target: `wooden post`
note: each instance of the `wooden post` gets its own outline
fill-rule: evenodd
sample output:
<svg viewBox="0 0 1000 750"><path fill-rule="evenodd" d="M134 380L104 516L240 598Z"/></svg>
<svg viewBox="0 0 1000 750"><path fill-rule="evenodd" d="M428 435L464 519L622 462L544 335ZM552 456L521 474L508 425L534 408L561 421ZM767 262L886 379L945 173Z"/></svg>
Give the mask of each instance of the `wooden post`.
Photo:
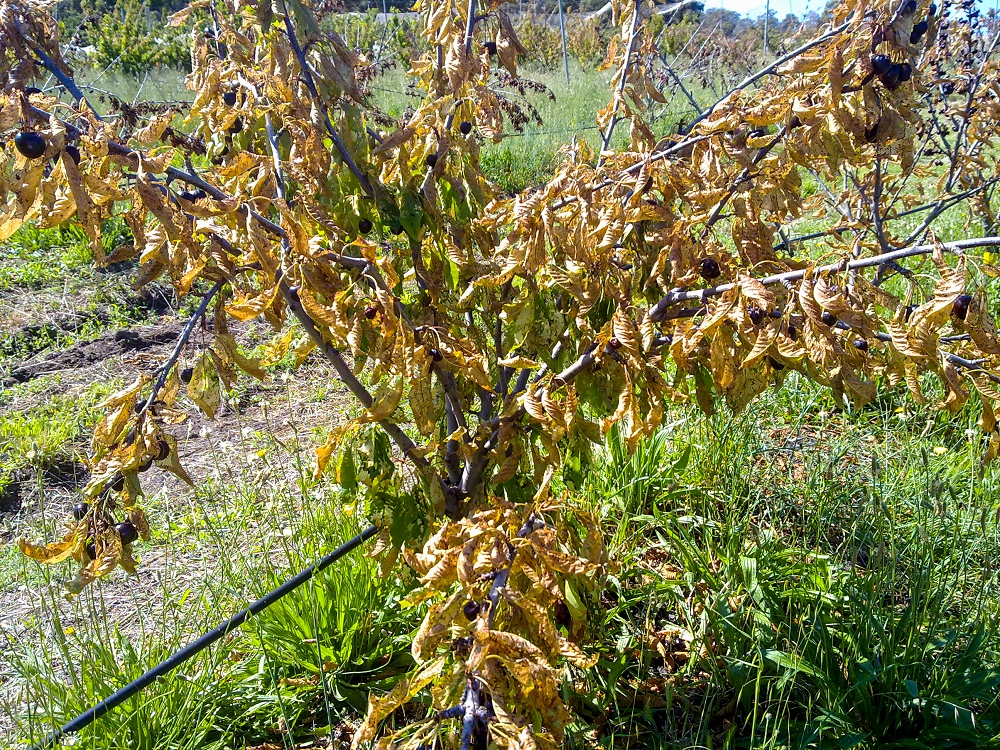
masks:
<svg viewBox="0 0 1000 750"><path fill-rule="evenodd" d="M567 40L565 23L562 0L558 0L559 19L561 35L563 57L567 86L570 86L570 77L568 61Z"/></svg>
<svg viewBox="0 0 1000 750"><path fill-rule="evenodd" d="M765 12L764 33L763 43L764 51L764 59L767 60L769 56L768 49L769 12L770 0L766 0Z"/></svg>

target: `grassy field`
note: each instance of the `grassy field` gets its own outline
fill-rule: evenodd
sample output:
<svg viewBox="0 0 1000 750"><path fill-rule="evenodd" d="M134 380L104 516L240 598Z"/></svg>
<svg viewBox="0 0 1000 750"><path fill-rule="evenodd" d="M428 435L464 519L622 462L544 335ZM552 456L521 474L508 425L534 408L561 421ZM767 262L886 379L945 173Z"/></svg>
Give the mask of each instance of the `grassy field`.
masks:
<svg viewBox="0 0 1000 750"><path fill-rule="evenodd" d="M604 592L583 594L596 669L566 674L563 693L582 721L570 731L568 746L614 748L761 747L785 748L986 747L1000 735L1000 597L995 572L1000 549L1000 501L996 468L981 468L975 399L950 419L884 385L881 398L863 409L840 411L822 389L793 375L740 416L672 406L661 431L630 457L615 437L575 499L602 518L614 565ZM179 430L182 460L197 480L195 489L147 474L153 541L138 546L144 563L134 579L119 572L69 602L61 597L68 568L43 568L23 558L11 543L17 536L52 537L75 500L95 404L111 390L161 362L179 325L167 288L140 297L129 289L134 266L93 271L81 232L71 227L43 232L26 229L0 251L0 631L0 738L20 748L88 707L358 531L364 520L329 477L312 478L313 449L319 435L350 407L329 369L313 357L295 374L283 368L263 384L240 383L213 423L193 415ZM382 581L373 562L357 552L83 733L77 743L88 750L346 747L370 691L385 691L410 667L409 643L422 611L405 600L415 581L402 567ZM571 89L559 73L538 74L557 98L534 97L546 124L483 150L488 171L505 192L530 186L551 169L555 149L576 134L596 144L593 113L608 100L608 76L574 70ZM407 107L402 75L383 78L378 104L395 117ZM947 216L941 237L969 235L959 212ZM134 330L142 347L114 348L114 331ZM253 325L238 332L247 347L266 341L267 332ZM153 84L162 99L183 95L168 79ZM101 81L124 95L141 84Z"/></svg>

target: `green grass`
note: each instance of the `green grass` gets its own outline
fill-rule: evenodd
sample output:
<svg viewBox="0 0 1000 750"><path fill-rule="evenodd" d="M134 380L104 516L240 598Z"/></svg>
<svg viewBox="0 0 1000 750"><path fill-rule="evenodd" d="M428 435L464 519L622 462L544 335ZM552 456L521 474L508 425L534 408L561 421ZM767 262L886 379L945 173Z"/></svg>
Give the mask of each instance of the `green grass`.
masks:
<svg viewBox="0 0 1000 750"><path fill-rule="evenodd" d="M12 410L0 413L0 495L2 495L16 475L26 468L38 472L60 467L73 466L80 454L86 453L86 444L90 429L99 417L94 407L113 390L114 383L97 383L79 392L68 394L58 394L42 400L28 409Z"/></svg>
<svg viewBox="0 0 1000 750"><path fill-rule="evenodd" d="M990 561L999 552L995 469L977 478L977 451L964 436L975 419L972 407L951 423L919 409L910 420L897 419L895 400L852 414L833 414L828 398L814 386L792 382L744 417L685 415L629 457L614 440L604 470L595 474L595 502L603 509L619 567L600 606L592 606L594 633L603 635L602 660L579 699L581 715L598 726L601 747L927 747L983 745L998 735L1000 597ZM650 633L666 644L667 659L650 646Z"/></svg>

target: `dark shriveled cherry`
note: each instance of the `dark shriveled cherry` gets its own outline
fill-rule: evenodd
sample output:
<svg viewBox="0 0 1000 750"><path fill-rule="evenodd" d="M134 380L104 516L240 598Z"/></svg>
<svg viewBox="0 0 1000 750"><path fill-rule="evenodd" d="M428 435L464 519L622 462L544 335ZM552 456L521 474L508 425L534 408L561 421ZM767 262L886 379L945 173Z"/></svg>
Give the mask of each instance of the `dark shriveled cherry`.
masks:
<svg viewBox="0 0 1000 750"><path fill-rule="evenodd" d="M182 369L179 374L180 381L186 384L190 383L193 376L193 368L188 367Z"/></svg>
<svg viewBox="0 0 1000 750"><path fill-rule="evenodd" d="M359 222L358 226L360 234L366 235L372 230L373 224L370 220L366 218L362 218Z"/></svg>
<svg viewBox="0 0 1000 750"><path fill-rule="evenodd" d="M481 609L480 603L472 600L466 602L463 608L463 613L467 620L471 622L477 618Z"/></svg>
<svg viewBox="0 0 1000 750"><path fill-rule="evenodd" d="M828 326L832 327L838 322L838 318L827 310L823 310L821 317L822 322Z"/></svg>
<svg viewBox="0 0 1000 750"><path fill-rule="evenodd" d="M755 304L748 305L747 312L748 316L754 325L758 325L763 321L766 316L766 314L760 307Z"/></svg>
<svg viewBox="0 0 1000 750"><path fill-rule="evenodd" d="M867 340L863 338L856 338L853 343L858 350L862 352L869 352L869 344Z"/></svg>
<svg viewBox="0 0 1000 750"><path fill-rule="evenodd" d="M471 122L467 121L461 121L459 128L462 135L469 135L471 132L473 127Z"/></svg>
<svg viewBox="0 0 1000 750"><path fill-rule="evenodd" d="M15 147L25 158L34 159L41 157L45 152L47 145L45 139L41 134L30 131L21 131L16 135L14 141Z"/></svg>
<svg viewBox="0 0 1000 750"><path fill-rule="evenodd" d="M73 506L72 513L75 520L83 520L87 515L89 511L89 504L85 502L78 502Z"/></svg>
<svg viewBox="0 0 1000 750"><path fill-rule="evenodd" d="M972 301L972 296L968 294L963 294L958 296L953 304L952 312L959 320L965 320L967 316L970 304Z"/></svg>
<svg viewBox="0 0 1000 750"><path fill-rule="evenodd" d="M134 525L128 521L124 521L118 524L117 524L115 528L120 537L122 545L126 545L136 541L139 537L138 531Z"/></svg>
<svg viewBox="0 0 1000 750"><path fill-rule="evenodd" d="M872 55L870 62L872 70L876 75L881 75L887 73L893 64L889 55L883 54Z"/></svg>
<svg viewBox="0 0 1000 750"><path fill-rule="evenodd" d="M155 457L156 461L161 461L165 460L169 457L171 450L171 446L167 441L160 439L157 445L158 451Z"/></svg>
<svg viewBox="0 0 1000 750"><path fill-rule="evenodd" d="M721 275L721 269L717 261L713 258L705 258L700 261L699 273L704 279L709 280L717 278Z"/></svg>
<svg viewBox="0 0 1000 750"><path fill-rule="evenodd" d="M223 100L226 105L231 107L235 105L237 101L237 95L235 91L228 91L223 94Z"/></svg>

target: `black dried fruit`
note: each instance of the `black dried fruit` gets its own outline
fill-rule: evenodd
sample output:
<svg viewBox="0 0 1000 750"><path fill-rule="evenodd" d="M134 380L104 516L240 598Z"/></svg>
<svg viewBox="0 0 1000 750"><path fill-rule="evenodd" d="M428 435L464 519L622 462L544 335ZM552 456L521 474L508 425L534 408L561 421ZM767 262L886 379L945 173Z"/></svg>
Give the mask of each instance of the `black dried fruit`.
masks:
<svg viewBox="0 0 1000 750"><path fill-rule="evenodd" d="M798 337L798 332L794 325L793 326L790 322L787 328L787 334L790 340L796 341Z"/></svg>
<svg viewBox="0 0 1000 750"><path fill-rule="evenodd" d="M870 127L871 128L866 129L864 136L867 143L875 143L877 139L878 132L879 126L879 122L877 122Z"/></svg>
<svg viewBox="0 0 1000 750"><path fill-rule="evenodd" d="M30 131L21 131L15 136L14 143L17 150L25 157L31 159L35 159L41 157L45 152L47 145L45 139L41 134Z"/></svg>
<svg viewBox="0 0 1000 750"><path fill-rule="evenodd" d="M912 76L912 66L908 63L904 62L898 66L898 70L900 82L905 82L910 80Z"/></svg>
<svg viewBox="0 0 1000 750"><path fill-rule="evenodd" d="M791 130L795 129L803 125L803 124L799 117L796 115L789 120L788 129Z"/></svg>
<svg viewBox="0 0 1000 750"><path fill-rule="evenodd" d="M553 604L553 613L555 622L557 626L569 629L572 624L572 616L570 610L563 600L559 599Z"/></svg>
<svg viewBox="0 0 1000 750"><path fill-rule="evenodd" d="M480 603L472 600L466 602L463 608L463 613L467 620L471 622L478 617L481 607Z"/></svg>
<svg viewBox="0 0 1000 750"><path fill-rule="evenodd" d="M917 309L917 305L906 305L904 312L904 321L908 322L913 312Z"/></svg>
<svg viewBox="0 0 1000 750"><path fill-rule="evenodd" d="M96 560L96 548L95 543L91 542L86 547L86 553L88 557L92 560Z"/></svg>
<svg viewBox="0 0 1000 750"><path fill-rule="evenodd" d="M147 471L152 467L153 463L153 458L149 457L137 468L138 473L143 473Z"/></svg>
<svg viewBox="0 0 1000 750"><path fill-rule="evenodd" d="M189 202L195 202L207 197L205 191L201 189L189 190L183 191L178 194L178 197Z"/></svg>
<svg viewBox="0 0 1000 750"><path fill-rule="evenodd" d="M160 439L157 445L158 451L155 457L156 461L161 461L165 460L169 457L171 450L171 446L167 441Z"/></svg>
<svg viewBox="0 0 1000 750"><path fill-rule="evenodd" d="M365 235L369 233L373 229L373 224L370 220L366 218L361 218L358 224L359 232Z"/></svg>
<svg viewBox="0 0 1000 750"><path fill-rule="evenodd" d="M872 70L876 75L881 75L887 73L893 64L889 55L883 54L872 55L870 62Z"/></svg>
<svg viewBox="0 0 1000 750"><path fill-rule="evenodd" d="M495 42L489 41L484 44L484 45L490 56L497 55L497 46Z"/></svg>
<svg viewBox="0 0 1000 750"><path fill-rule="evenodd" d="M617 350L621 348L622 345L620 341L617 337L612 337L608 343L608 347L613 350Z"/></svg>
<svg viewBox="0 0 1000 750"><path fill-rule="evenodd" d="M838 322L838 318L827 310L823 310L821 317L822 322L828 326L832 327Z"/></svg>
<svg viewBox="0 0 1000 750"><path fill-rule="evenodd" d="M442 361L443 357L440 351L436 348L431 348L429 351L430 356L434 362L438 362Z"/></svg>
<svg viewBox="0 0 1000 750"><path fill-rule="evenodd" d="M866 352L869 350L869 344L867 340L863 338L856 338L853 343L854 345L859 351Z"/></svg>
<svg viewBox="0 0 1000 750"><path fill-rule="evenodd" d="M917 4L916 0L909 0L903 7L900 12L900 16L912 16L916 12L917 8Z"/></svg>
<svg viewBox="0 0 1000 750"><path fill-rule="evenodd" d="M426 166L433 169L436 165L438 160L438 156L435 152L430 154L428 154L425 160Z"/></svg>
<svg viewBox="0 0 1000 750"><path fill-rule="evenodd" d="M914 45L918 43L925 33L927 32L929 25L927 21L923 20L914 25L910 37L910 43Z"/></svg>
<svg viewBox="0 0 1000 750"><path fill-rule="evenodd" d="M115 526L115 528L120 537L122 545L126 545L136 541L139 537L138 529L129 521L123 521Z"/></svg>
<svg viewBox="0 0 1000 750"><path fill-rule="evenodd" d="M68 145L64 147L64 153L70 157L75 164L79 164L81 160L81 153L78 147L74 145Z"/></svg>
<svg viewBox="0 0 1000 750"><path fill-rule="evenodd" d="M119 492L123 490L125 485L125 479L122 473L118 473L113 479L109 485L112 490L116 492Z"/></svg>
<svg viewBox="0 0 1000 750"><path fill-rule="evenodd" d="M471 132L473 127L471 122L467 121L462 121L460 124L459 129L462 135L469 135Z"/></svg>
<svg viewBox="0 0 1000 750"><path fill-rule="evenodd" d="M367 305L364 311L364 315L366 319L371 320L377 316L378 312L378 308L373 305Z"/></svg>
<svg viewBox="0 0 1000 750"><path fill-rule="evenodd" d="M75 520L83 520L87 515L89 511L89 504L85 502L78 502L73 506L72 513Z"/></svg>
<svg viewBox="0 0 1000 750"><path fill-rule="evenodd" d="M237 95L235 91L228 91L223 94L223 100L226 105L231 107L235 105L237 101Z"/></svg>
<svg viewBox="0 0 1000 750"><path fill-rule="evenodd" d="M758 325L763 321L767 314L758 306L754 304L748 305L747 312L748 316L754 325Z"/></svg>
<svg viewBox="0 0 1000 750"><path fill-rule="evenodd" d="M193 376L193 368L187 367L180 370L179 377L180 381L186 384L190 383Z"/></svg>
<svg viewBox="0 0 1000 750"><path fill-rule="evenodd" d="M897 89L900 83L900 72L898 67L894 64L887 73L878 76L879 80L887 89L892 90Z"/></svg>
<svg viewBox="0 0 1000 750"><path fill-rule="evenodd" d="M239 117L237 117L227 131L232 134L236 134L240 133L243 129L244 125L242 119Z"/></svg>
<svg viewBox="0 0 1000 750"><path fill-rule="evenodd" d="M953 304L952 313L961 320L965 320L968 313L969 307L973 299L971 295L967 294L963 294L958 296Z"/></svg>
<svg viewBox="0 0 1000 750"><path fill-rule="evenodd" d="M717 261L713 258L703 258L700 263L699 273L704 279L709 280L717 278L721 275L721 270Z"/></svg>

